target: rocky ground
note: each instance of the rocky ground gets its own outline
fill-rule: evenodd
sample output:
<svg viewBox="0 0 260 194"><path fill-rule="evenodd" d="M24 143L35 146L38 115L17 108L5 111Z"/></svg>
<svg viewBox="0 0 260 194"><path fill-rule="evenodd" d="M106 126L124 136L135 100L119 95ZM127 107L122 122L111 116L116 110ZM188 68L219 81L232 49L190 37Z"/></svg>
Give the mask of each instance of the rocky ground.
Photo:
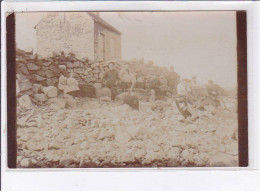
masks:
<svg viewBox="0 0 260 194"><path fill-rule="evenodd" d="M140 111L131 109L127 104L121 105L114 102L110 102L93 99L76 99L74 106L59 106L58 102L62 102L62 99L57 99L56 103L47 104L28 109L17 106L17 142L18 148L17 167L65 168L92 167L179 167L194 166L199 167L214 166L238 166L237 116L236 111L229 111L219 110L214 112L214 116L210 111L200 111L200 118L191 124L183 123L178 120L180 116L175 106L172 106L171 100L158 102L158 109L152 110L150 102L140 102ZM231 107L235 106L236 100L226 99L228 105Z"/></svg>

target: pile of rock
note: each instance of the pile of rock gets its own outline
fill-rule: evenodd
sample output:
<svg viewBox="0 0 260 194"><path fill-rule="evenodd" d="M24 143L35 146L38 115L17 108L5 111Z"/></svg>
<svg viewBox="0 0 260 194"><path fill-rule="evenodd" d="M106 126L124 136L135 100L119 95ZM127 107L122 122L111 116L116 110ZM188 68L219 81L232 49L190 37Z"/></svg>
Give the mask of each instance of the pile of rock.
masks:
<svg viewBox="0 0 260 194"><path fill-rule="evenodd" d="M79 81L84 83L97 82L101 80L101 76L100 71L97 64L94 63L87 59L81 60L76 59L74 55L72 54L66 56L64 55L55 55L52 57L41 59L31 53L25 52L21 50L17 50L16 55L16 71L18 84L19 88L19 92L29 95L33 93L31 92L38 93L33 90L33 84L39 84L43 86L57 86L60 75L62 74L69 77L69 73L74 72L76 77Z"/></svg>
<svg viewBox="0 0 260 194"><path fill-rule="evenodd" d="M28 97L33 97L33 99L39 102L44 102L51 98L57 97L58 93L58 85L59 79L61 75L68 77L70 73L74 73L74 75L80 84L93 84L101 81L102 74L98 64L91 61L86 58L81 60L76 59L74 55L70 54L66 56L62 54L54 54L53 57L45 58L43 59L38 57L34 54L30 52L27 52L17 49L16 54L16 91L17 97L23 97L23 102L26 101L26 104L31 104ZM24 105L26 107L30 107L30 105Z"/></svg>
<svg viewBox="0 0 260 194"><path fill-rule="evenodd" d="M137 79L137 81L141 82L145 81L146 82L151 82L153 79L158 78L160 79L161 83L165 83L166 82L165 78L166 76L169 72L167 67L166 66L164 67L153 64L153 62L152 61L148 61L146 64L143 59L137 60L139 59L133 59L129 61L125 61L134 69Z"/></svg>

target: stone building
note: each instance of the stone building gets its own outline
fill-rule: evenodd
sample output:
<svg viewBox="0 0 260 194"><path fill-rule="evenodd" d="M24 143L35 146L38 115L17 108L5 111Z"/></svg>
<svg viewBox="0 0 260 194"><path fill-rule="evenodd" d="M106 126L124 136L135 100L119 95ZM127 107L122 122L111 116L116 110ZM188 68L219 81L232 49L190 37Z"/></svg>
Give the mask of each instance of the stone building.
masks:
<svg viewBox="0 0 260 194"><path fill-rule="evenodd" d="M44 57L48 57L52 56L54 52L74 53L78 59L84 58L88 58L93 61L106 61L121 58L121 34L118 30L101 18L97 12L57 12L55 13L49 13L35 26L36 32L36 52L39 56Z"/></svg>

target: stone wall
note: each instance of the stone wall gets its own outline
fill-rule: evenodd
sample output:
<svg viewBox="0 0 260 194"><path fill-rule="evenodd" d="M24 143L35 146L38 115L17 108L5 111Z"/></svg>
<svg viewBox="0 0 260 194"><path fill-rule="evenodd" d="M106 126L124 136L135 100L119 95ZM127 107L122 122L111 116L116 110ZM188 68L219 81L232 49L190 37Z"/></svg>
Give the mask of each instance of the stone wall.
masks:
<svg viewBox="0 0 260 194"><path fill-rule="evenodd" d="M146 63L141 59L134 59L130 61L118 60L103 62L94 62L87 58L77 59L74 54L57 54L51 57L42 59L33 54L18 49L16 53L16 70L17 96L19 97L25 95L30 96L34 98L36 94L42 94L44 93L48 96L57 96L58 81L61 75L68 77L70 73L73 73L79 84L88 87L93 87L97 83L102 83L102 79L106 71L109 71L109 63L113 62L118 72L122 69L124 64L126 64L132 67L135 73L137 80L135 91L144 93L148 92L152 82L155 79L159 79L162 87L163 85L167 88L167 82L166 78L169 70L165 67L160 67L150 62ZM124 91L126 86L119 87L120 91ZM55 94L50 94L46 87L51 88L50 92Z"/></svg>
<svg viewBox="0 0 260 194"><path fill-rule="evenodd" d="M38 92L41 86L47 87L48 86L53 86L57 87L59 78L62 74L68 77L70 73L74 72L76 77L80 84L85 83L91 84L95 82L100 82L101 76L100 71L90 59L86 58L80 60L76 59L74 54L64 55L57 55L43 59L39 59L36 55L32 55L31 53L27 53L21 50L17 50L16 55L16 66L17 88L19 92L19 95L25 95L23 94L32 95Z"/></svg>

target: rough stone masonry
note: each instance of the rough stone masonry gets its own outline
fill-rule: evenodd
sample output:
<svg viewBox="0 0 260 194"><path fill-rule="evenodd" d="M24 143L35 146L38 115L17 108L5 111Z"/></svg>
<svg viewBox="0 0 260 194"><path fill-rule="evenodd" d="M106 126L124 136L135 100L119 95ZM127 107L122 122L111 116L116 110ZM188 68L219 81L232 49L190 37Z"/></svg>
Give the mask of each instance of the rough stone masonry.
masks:
<svg viewBox="0 0 260 194"><path fill-rule="evenodd" d="M73 72L80 85L81 84L92 86L97 83L101 83L103 75L109 69L108 66L111 61L107 62L94 62L87 58L82 59L80 60L76 58L74 54L63 55L54 53L53 57L45 58L39 58L31 53L22 51L18 49L16 53L16 78L18 97L25 95L35 98L40 101L43 101L47 98L41 94L45 93L49 97L57 97L58 94L53 87L57 87L60 75L70 76L68 75ZM165 76L168 72L167 68L157 66L150 62L146 63L142 60L135 59L130 61L117 60L112 62L115 64L117 69L120 70L125 63L131 64L134 69L137 79L136 87L142 89L148 88L150 81L157 77L161 79L161 83L166 83ZM48 87L48 92L46 88L46 87Z"/></svg>

